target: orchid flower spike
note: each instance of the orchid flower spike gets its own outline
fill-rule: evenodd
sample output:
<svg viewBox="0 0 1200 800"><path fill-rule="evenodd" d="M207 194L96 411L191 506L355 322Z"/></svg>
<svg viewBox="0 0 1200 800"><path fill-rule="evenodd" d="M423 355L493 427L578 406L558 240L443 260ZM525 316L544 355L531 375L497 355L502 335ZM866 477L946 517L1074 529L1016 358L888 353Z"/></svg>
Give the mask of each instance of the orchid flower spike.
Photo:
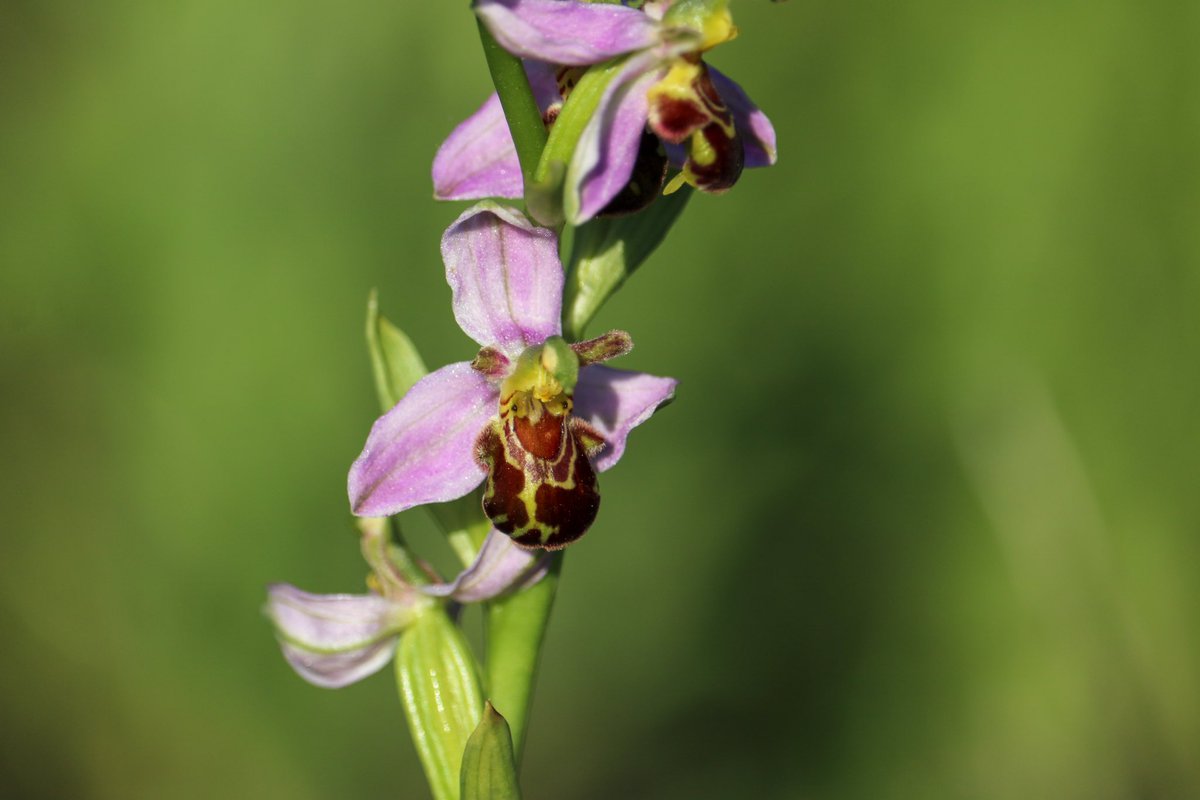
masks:
<svg viewBox="0 0 1200 800"><path fill-rule="evenodd" d="M443 502L462 497L486 480L483 508L495 527L524 547L558 549L581 537L595 518L600 503L595 473L609 469L621 458L629 433L674 395L675 379L610 369L597 363L627 352L633 346L627 334L616 331L586 342L567 344L561 337L562 272L555 233L533 225L516 210L483 202L463 213L443 235L442 250L455 318L464 332L482 347L474 361L450 364L426 376L373 425L361 455L350 468L348 487L352 511L359 516L388 516L421 504Z"/></svg>
<svg viewBox="0 0 1200 800"><path fill-rule="evenodd" d="M667 159L680 171L664 188L669 194L685 182L705 192L724 192L736 182L744 167L768 166L776 161L776 138L772 123L737 84L703 61L710 49L737 36L726 0L647 0L641 8L576 0L475 0L475 11L501 46L524 59L535 96L548 124L568 116L570 95L580 93L588 115L581 132L563 131L563 137L579 136L566 161L561 205L566 221L576 226L599 214L629 212L654 199L664 183ZM496 95L453 131L435 157L433 169L435 196L441 199L473 199L489 196L520 198L524 190L516 152ZM538 171L540 179L551 179L556 131L551 126L551 140Z"/></svg>
<svg viewBox="0 0 1200 800"><path fill-rule="evenodd" d="M438 598L461 603L481 602L534 584L547 574L548 560L513 545L509 539L493 530L485 540L474 563L450 582L416 586L403 578L389 554L385 518L365 518L360 521L363 554L373 570L367 581L372 592L363 595L341 594L322 595L305 592L289 584L272 584L268 589L267 614L273 622L284 657L296 672L309 683L326 688L339 688L355 682L381 669L393 656L400 636L413 621Z"/></svg>

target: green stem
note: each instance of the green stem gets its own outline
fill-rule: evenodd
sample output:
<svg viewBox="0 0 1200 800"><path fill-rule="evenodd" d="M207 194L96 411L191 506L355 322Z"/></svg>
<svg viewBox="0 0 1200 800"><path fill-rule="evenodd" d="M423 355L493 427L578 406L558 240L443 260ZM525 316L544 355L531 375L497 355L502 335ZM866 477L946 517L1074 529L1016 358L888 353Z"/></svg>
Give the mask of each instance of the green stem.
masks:
<svg viewBox="0 0 1200 800"><path fill-rule="evenodd" d="M548 575L536 585L511 596L487 604L485 616L486 653L485 674L488 697L509 724L516 754L520 758L540 654L556 592L562 560L561 554L555 554ZM534 186L534 176L547 140L547 132L521 60L503 49L481 21L477 20L485 58L514 142L526 187Z"/></svg>
<svg viewBox="0 0 1200 800"><path fill-rule="evenodd" d="M542 581L524 591L488 604L486 612L486 640L485 676L488 698L509 723L518 765L520 760L541 650L556 593L562 565L562 552L553 554L549 572Z"/></svg>
<svg viewBox="0 0 1200 800"><path fill-rule="evenodd" d="M477 19L482 46L493 83L498 94L516 148L526 187L533 185L533 177L547 139L547 134L540 110L535 100L520 58L509 53L498 44L481 20Z"/></svg>

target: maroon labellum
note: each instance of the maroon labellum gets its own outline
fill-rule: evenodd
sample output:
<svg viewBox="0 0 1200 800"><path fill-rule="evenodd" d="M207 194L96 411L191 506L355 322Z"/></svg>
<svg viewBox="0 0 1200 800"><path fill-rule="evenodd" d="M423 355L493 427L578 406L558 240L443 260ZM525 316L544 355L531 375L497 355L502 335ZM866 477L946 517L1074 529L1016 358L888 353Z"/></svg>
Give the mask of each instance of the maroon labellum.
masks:
<svg viewBox="0 0 1200 800"><path fill-rule="evenodd" d="M598 512L600 500L595 472L588 456L603 447L604 439L586 423L571 416L568 403L562 414L553 413L537 400L510 397L502 397L500 418L484 431L476 446L477 458L488 470L483 499L484 511L497 529L511 537L517 544L531 548L561 549L582 536L592 524Z"/></svg>

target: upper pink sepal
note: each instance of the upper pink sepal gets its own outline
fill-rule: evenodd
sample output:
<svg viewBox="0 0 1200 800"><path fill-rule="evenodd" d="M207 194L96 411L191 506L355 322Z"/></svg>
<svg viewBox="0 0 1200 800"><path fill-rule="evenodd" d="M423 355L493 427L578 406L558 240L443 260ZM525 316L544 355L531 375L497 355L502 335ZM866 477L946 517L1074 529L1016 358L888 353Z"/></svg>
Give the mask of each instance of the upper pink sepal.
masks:
<svg viewBox="0 0 1200 800"><path fill-rule="evenodd" d="M585 3L572 0L475 0L474 9L496 39L506 50L519 56L562 65L590 65L653 45L659 39L659 23L638 10L608 3Z"/></svg>
<svg viewBox="0 0 1200 800"><path fill-rule="evenodd" d="M535 226L515 209L484 201L464 212L443 234L441 248L448 282L452 290L454 316L464 332L482 346L495 347L510 356L559 334L563 277L556 236L552 230Z"/></svg>
<svg viewBox="0 0 1200 800"><path fill-rule="evenodd" d="M497 95L493 93L475 113L459 124L439 148L433 162L432 173L435 198L441 200L472 200L490 197L519 198L523 196L523 179L515 147Z"/></svg>

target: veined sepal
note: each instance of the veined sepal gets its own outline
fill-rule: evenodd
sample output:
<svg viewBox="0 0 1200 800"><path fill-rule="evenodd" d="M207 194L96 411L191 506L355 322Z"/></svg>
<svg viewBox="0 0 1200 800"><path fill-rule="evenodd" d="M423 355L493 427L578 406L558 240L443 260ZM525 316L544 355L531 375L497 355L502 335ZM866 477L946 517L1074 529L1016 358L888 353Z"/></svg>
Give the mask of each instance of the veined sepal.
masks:
<svg viewBox="0 0 1200 800"><path fill-rule="evenodd" d="M285 659L304 680L323 688L342 688L380 670L393 655L398 637L433 603L414 591L403 598L386 597L378 594L352 595L346 594L323 595L306 592L288 584L277 583L269 586L266 613L272 622Z"/></svg>

